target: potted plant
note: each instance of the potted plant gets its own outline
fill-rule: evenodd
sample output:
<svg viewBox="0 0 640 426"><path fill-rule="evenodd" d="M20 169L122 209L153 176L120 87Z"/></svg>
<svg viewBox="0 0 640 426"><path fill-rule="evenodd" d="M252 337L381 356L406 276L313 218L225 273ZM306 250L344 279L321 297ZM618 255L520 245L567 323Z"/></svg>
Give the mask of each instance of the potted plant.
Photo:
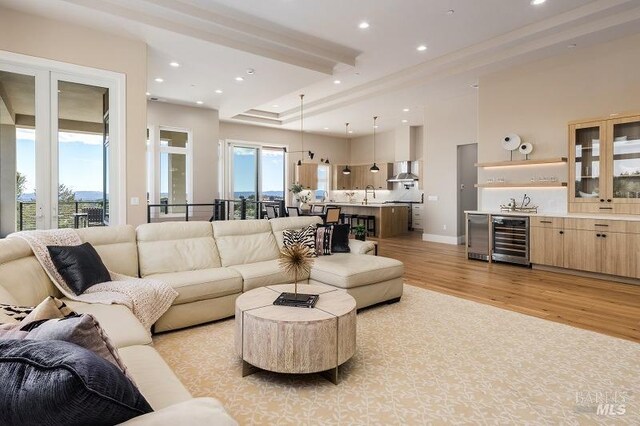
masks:
<svg viewBox="0 0 640 426"><path fill-rule="evenodd" d="M366 227L362 224L358 224L353 227L353 230L355 235L355 239L363 241L367 240L366 239Z"/></svg>

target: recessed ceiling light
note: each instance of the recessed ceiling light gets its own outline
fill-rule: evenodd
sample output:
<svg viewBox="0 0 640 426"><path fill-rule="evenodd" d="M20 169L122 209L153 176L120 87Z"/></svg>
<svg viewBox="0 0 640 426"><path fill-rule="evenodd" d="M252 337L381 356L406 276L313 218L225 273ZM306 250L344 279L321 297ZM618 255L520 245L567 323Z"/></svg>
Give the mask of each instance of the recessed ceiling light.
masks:
<svg viewBox="0 0 640 426"><path fill-rule="evenodd" d="M374 128L376 129L380 126L377 125L375 125Z"/></svg>
<svg viewBox="0 0 640 426"><path fill-rule="evenodd" d="M274 108L278 108L280 106L276 104L275 104L271 106Z"/></svg>
<svg viewBox="0 0 640 426"><path fill-rule="evenodd" d="M570 44L566 47L569 48L573 48L577 47L577 44L573 43L571 44Z"/></svg>
<svg viewBox="0 0 640 426"><path fill-rule="evenodd" d="M409 121L407 119L403 119L402 121L401 119L402 123L406 123Z"/></svg>
<svg viewBox="0 0 640 426"><path fill-rule="evenodd" d="M252 68L248 68L246 71L246 72L248 75L252 75L255 74L255 70Z"/></svg>
<svg viewBox="0 0 640 426"><path fill-rule="evenodd" d="M427 50L427 46L425 45L419 45L416 49L416 50L421 51L425 51Z"/></svg>
<svg viewBox="0 0 640 426"><path fill-rule="evenodd" d="M57 91L58 93L62 93L62 92L59 88Z"/></svg>
<svg viewBox="0 0 640 426"><path fill-rule="evenodd" d="M530 4L533 5L540 5L544 3L545 3L546 0L531 0Z"/></svg>
<svg viewBox="0 0 640 426"><path fill-rule="evenodd" d="M195 102L199 105L201 105L205 102L201 101L197 101Z"/></svg>
<svg viewBox="0 0 640 426"><path fill-rule="evenodd" d="M348 133L351 134L354 132L351 130L349 130Z"/></svg>
<svg viewBox="0 0 640 426"><path fill-rule="evenodd" d="M405 108L404 107L403 112L408 112L411 110L409 108Z"/></svg>
<svg viewBox="0 0 640 426"><path fill-rule="evenodd" d="M162 83L164 81L163 78L158 77L157 79L156 77L154 81L160 83Z"/></svg>
<svg viewBox="0 0 640 426"><path fill-rule="evenodd" d="M171 61L169 65L172 67L176 68L180 67L180 64L177 62L173 61L172 63Z"/></svg>
<svg viewBox="0 0 640 426"><path fill-rule="evenodd" d="M151 95L150 92L146 92L145 94L146 96L150 96Z"/></svg>
<svg viewBox="0 0 640 426"><path fill-rule="evenodd" d="M614 117L619 115L619 113L612 113L611 112L610 117Z"/></svg>
<svg viewBox="0 0 640 426"><path fill-rule="evenodd" d="M221 94L224 92L220 89L216 89L215 92L217 94Z"/></svg>
<svg viewBox="0 0 640 426"><path fill-rule="evenodd" d="M370 24L368 22L364 21L363 21L357 26L361 29L366 29L370 27Z"/></svg>
<svg viewBox="0 0 640 426"><path fill-rule="evenodd" d="M329 130L329 127L324 127L324 130Z"/></svg>
<svg viewBox="0 0 640 426"><path fill-rule="evenodd" d="M475 89L479 88L479 84L475 83L477 84L471 84L470 87Z"/></svg>
<svg viewBox="0 0 640 426"><path fill-rule="evenodd" d="M240 76L236 77L235 76L235 80L239 82L245 81L244 80L244 78Z"/></svg>
<svg viewBox="0 0 640 426"><path fill-rule="evenodd" d="M337 85L337 84L341 84L341 81L339 80L334 80L333 83Z"/></svg>
<svg viewBox="0 0 640 426"><path fill-rule="evenodd" d="M445 13L448 15L453 15L455 12L455 10L451 9L450 9Z"/></svg>

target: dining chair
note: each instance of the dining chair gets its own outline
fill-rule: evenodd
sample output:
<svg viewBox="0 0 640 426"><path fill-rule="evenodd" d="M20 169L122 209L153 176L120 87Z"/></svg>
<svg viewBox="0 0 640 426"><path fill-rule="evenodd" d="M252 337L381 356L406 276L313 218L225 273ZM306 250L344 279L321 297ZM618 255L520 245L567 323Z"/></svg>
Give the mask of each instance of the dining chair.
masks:
<svg viewBox="0 0 640 426"><path fill-rule="evenodd" d="M339 223L340 219L340 214L341 208L339 207L329 207L326 209L325 224L335 224Z"/></svg>
<svg viewBox="0 0 640 426"><path fill-rule="evenodd" d="M321 214L325 212L325 206L320 204L314 204L311 209L311 213L319 213Z"/></svg>
<svg viewBox="0 0 640 426"><path fill-rule="evenodd" d="M287 209L287 213L289 217L295 217L300 216L298 207L288 207Z"/></svg>
<svg viewBox="0 0 640 426"><path fill-rule="evenodd" d="M275 206L271 205L266 205L265 208L267 214L267 218L270 219L274 219L278 217Z"/></svg>

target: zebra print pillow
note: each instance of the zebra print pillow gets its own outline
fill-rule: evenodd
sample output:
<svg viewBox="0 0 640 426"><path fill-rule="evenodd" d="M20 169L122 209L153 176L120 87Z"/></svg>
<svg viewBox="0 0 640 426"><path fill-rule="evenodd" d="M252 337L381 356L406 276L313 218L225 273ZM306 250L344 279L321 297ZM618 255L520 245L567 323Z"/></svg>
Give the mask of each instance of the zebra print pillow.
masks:
<svg viewBox="0 0 640 426"><path fill-rule="evenodd" d="M283 244L285 247L289 247L295 244L300 244L308 248L311 252L311 257L317 257L316 246L316 225L310 225L310 226L303 228L300 230L285 230L283 233Z"/></svg>
<svg viewBox="0 0 640 426"><path fill-rule="evenodd" d="M13 324L18 323L28 316L34 309L34 307L30 307L18 306L6 304L0 304L0 324Z"/></svg>

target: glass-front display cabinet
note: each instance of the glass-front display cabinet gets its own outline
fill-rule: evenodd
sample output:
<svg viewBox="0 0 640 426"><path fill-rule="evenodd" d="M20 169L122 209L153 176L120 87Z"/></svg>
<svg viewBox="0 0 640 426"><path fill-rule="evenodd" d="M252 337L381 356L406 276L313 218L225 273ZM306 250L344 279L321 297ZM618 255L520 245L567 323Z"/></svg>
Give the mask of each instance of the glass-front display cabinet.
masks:
<svg viewBox="0 0 640 426"><path fill-rule="evenodd" d="M569 153L570 163L569 212L609 213L614 214L640 214L640 116L625 116L599 121L576 122L569 125Z"/></svg>

